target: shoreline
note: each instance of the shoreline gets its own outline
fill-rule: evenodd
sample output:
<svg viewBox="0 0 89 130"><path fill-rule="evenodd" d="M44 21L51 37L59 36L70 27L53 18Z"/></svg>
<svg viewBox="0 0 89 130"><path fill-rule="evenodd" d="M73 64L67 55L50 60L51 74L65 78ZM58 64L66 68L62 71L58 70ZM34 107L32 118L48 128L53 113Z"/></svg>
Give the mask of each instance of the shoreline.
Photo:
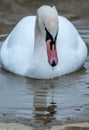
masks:
<svg viewBox="0 0 89 130"><path fill-rule="evenodd" d="M40 129L39 127L39 130L88 130L89 128L89 122L85 122L81 123L72 123L71 125L71 123L59 125L55 125L49 128L46 128L42 129L44 128ZM16 130L14 129L19 130L38 130L38 129L31 126L19 123L4 123L0 122L0 130Z"/></svg>

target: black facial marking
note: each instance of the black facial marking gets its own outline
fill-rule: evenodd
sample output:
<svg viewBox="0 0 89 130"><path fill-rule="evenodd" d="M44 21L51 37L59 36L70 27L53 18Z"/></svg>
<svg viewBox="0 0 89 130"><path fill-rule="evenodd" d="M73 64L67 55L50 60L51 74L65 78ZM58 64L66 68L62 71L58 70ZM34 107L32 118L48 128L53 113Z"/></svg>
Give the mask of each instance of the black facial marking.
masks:
<svg viewBox="0 0 89 130"><path fill-rule="evenodd" d="M56 35L54 40L52 36L46 28L45 26L46 36L46 42L49 40L51 40L50 44L50 48L52 51L52 45L54 44L55 46L56 42L57 36L58 34L58 30Z"/></svg>
<svg viewBox="0 0 89 130"><path fill-rule="evenodd" d="M53 38L51 34L50 34L46 28L45 27L46 33L46 41L50 39L51 40L53 40Z"/></svg>
<svg viewBox="0 0 89 130"><path fill-rule="evenodd" d="M58 30L55 37L55 42L57 40Z"/></svg>

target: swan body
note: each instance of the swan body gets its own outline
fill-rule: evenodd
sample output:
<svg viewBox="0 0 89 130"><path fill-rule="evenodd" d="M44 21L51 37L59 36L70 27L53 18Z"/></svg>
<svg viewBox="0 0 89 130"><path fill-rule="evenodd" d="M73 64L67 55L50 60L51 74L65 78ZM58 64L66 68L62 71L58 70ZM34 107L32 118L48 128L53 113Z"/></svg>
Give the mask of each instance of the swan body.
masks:
<svg viewBox="0 0 89 130"><path fill-rule="evenodd" d="M15 27L6 39L3 44L1 48L1 63L4 68L14 73L18 74L32 78L43 79L48 79L52 78L52 67L54 68L53 75L53 77L57 77L66 74L73 72L80 68L83 64L86 59L87 55L87 48L84 42L80 36L78 32L71 22L64 17L62 16L58 16L58 15L57 11L53 8L48 6L41 6L37 11L37 16L28 16L22 19ZM54 40L55 39L56 44L55 46L54 41L51 45L52 38L50 41L51 36ZM52 57L51 55L51 51L52 51ZM50 48L53 49L50 51ZM50 36L49 38L48 33ZM56 49L54 49L55 47L56 46Z"/></svg>

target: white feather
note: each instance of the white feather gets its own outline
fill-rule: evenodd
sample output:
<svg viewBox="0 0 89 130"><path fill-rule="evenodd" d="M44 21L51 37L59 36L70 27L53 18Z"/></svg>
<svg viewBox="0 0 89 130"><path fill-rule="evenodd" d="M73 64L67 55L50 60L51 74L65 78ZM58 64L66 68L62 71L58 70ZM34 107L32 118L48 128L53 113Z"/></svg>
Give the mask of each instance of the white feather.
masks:
<svg viewBox="0 0 89 130"><path fill-rule="evenodd" d="M58 29L59 29L58 33L57 42L58 64L55 68L54 66L54 71L53 76L56 77L76 71L79 67L81 67L85 60L86 60L87 54L87 48L84 42L81 38L78 32L70 21L65 18L61 16L58 16L56 12L52 7L46 6L42 6L37 12L37 17L35 16L29 16L24 18L20 21L9 35L3 44L1 48L1 61L4 68L14 73L22 75L33 78L46 79L48 79L52 77L52 69L48 62L47 55L46 45L45 40L46 35L45 32L45 25L48 30L53 36L54 37Z"/></svg>

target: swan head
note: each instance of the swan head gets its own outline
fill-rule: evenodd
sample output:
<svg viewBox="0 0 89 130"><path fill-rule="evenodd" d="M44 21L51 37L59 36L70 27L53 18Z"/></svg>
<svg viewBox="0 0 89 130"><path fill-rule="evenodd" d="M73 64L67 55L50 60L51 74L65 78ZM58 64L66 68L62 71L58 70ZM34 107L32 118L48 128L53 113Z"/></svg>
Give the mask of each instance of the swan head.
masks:
<svg viewBox="0 0 89 130"><path fill-rule="evenodd" d="M58 64L58 60L57 51L56 44L58 32L59 26L58 14L56 9L52 7L48 6L44 6L40 7L37 11L38 23L39 29L44 38L46 46L47 51L48 63L53 67L57 65Z"/></svg>

